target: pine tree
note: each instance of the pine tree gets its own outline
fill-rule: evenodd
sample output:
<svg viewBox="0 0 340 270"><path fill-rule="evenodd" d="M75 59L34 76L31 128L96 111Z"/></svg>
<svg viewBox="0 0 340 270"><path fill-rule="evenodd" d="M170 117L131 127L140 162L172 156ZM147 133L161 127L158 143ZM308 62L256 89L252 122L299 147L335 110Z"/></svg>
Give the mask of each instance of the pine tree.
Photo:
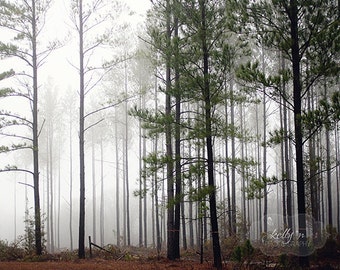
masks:
<svg viewBox="0 0 340 270"><path fill-rule="evenodd" d="M305 132L310 119L306 121L306 116L304 112L304 102L306 95L311 89L313 85L317 85L322 78L332 78L340 71L337 62L339 58L339 37L337 5L334 1L315 1L312 6L310 1L299 1L295 0L285 1L279 1L261 1L257 2L239 1L228 1L242 13L232 15L236 20L248 23L250 31L256 30L254 38L265 46L282 52L284 58L291 62L284 70L280 70L277 75L264 74L258 69L256 64L245 66L241 69L240 76L245 80L259 83L272 89L267 95L276 101L280 96L287 102L287 106L293 111L295 151L295 160L297 191L299 233L304 236L299 239L300 255L306 254L306 195L304 167L304 146L311 136ZM293 89L292 93L285 93L280 85L283 81L290 82ZM300 261L300 266L308 266L308 258L301 256ZM325 125L330 117L329 113L323 120L321 125L317 125L315 131ZM323 111L322 106L319 105L315 112ZM308 62L309 68L304 67Z"/></svg>
<svg viewBox="0 0 340 270"><path fill-rule="evenodd" d="M33 153L33 168L32 172L33 177L35 220L35 247L37 255L42 255L42 249L41 212L40 206L39 179L39 134L38 111L38 79L39 69L50 52L58 46L58 42L53 42L46 46L41 45L40 35L43 28L46 15L52 1L35 0L22 2L18 1L1 1L0 22L0 27L9 30L13 34L13 38L10 43L0 42L0 54L4 57L15 57L21 60L24 64L28 66L28 73L21 75L26 75L31 80L28 85L27 89L13 89L2 93L3 96L16 96L24 98L30 103L32 110L31 120L19 116L8 112L1 112L1 115L13 120L18 124L22 124L31 128L32 134L31 138L22 136L23 140L28 140ZM19 169L15 166L11 166L6 169L8 171L28 171ZM13 150L25 148L26 143L16 146ZM20 78L24 80L27 78Z"/></svg>

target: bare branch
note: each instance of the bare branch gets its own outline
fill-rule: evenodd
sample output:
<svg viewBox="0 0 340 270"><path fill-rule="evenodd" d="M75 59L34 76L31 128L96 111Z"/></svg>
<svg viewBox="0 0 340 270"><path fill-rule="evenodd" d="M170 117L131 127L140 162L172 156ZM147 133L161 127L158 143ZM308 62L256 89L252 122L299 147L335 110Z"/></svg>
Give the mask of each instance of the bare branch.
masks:
<svg viewBox="0 0 340 270"><path fill-rule="evenodd" d="M30 187L34 189L34 186L30 184L21 182L17 182L20 184Z"/></svg>
<svg viewBox="0 0 340 270"><path fill-rule="evenodd" d="M130 96L132 97L128 97L124 99L120 100L113 104L111 104L107 106L101 108L91 112L85 115L84 118L86 118L91 115L95 114L102 111L116 106L125 102L134 98L136 97L134 96Z"/></svg>
<svg viewBox="0 0 340 270"><path fill-rule="evenodd" d="M85 132L91 128L97 125L103 121L105 120L103 119L102 119L98 121L88 127L84 129L84 133Z"/></svg>

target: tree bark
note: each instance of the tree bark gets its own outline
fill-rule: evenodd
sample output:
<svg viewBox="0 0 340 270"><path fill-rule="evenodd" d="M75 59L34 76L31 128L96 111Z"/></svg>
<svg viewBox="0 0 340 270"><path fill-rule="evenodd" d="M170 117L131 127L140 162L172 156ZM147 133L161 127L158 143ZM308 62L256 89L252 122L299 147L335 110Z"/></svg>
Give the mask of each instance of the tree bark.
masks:
<svg viewBox="0 0 340 270"><path fill-rule="evenodd" d="M299 239L300 255L306 254L307 243L306 226L306 220L305 189L303 155L303 145L302 122L301 118L302 114L302 87L301 82L300 59L298 25L298 4L296 0L290 0L290 24L291 46L292 72L293 72L293 87L294 109L294 118L295 140L296 167L297 187L297 192L298 212L299 216L298 221L300 238ZM309 267L309 262L308 257L300 256L299 261L300 267Z"/></svg>
<svg viewBox="0 0 340 270"><path fill-rule="evenodd" d="M69 227L70 245L71 251L73 251L73 227L72 223L73 215L73 148L72 143L73 145L72 136L72 125L73 127L72 118L72 110L70 105L70 112L69 131L69 152L70 150L69 157L70 161L69 162L69 185L70 183L69 198L70 209L69 218Z"/></svg>
<svg viewBox="0 0 340 270"><path fill-rule="evenodd" d="M103 138L101 137L100 143L100 147L101 159L100 157L101 163L101 180L100 199L100 244L103 248L104 244L104 237L105 239L104 230L105 219L104 212L104 169L104 155L103 142Z"/></svg>
<svg viewBox="0 0 340 270"><path fill-rule="evenodd" d="M165 132L167 164L167 176L166 174L167 182L167 206L168 210L167 215L167 258L171 260L176 260L175 243L174 205L174 178L173 174L174 166L173 162L172 139L171 124L169 120L166 122ZM170 93L171 85L171 54L167 51L166 58L166 88L165 113L168 118L172 117L171 116L171 97ZM171 44L171 17L170 0L166 0L166 40L167 48L170 48Z"/></svg>
<svg viewBox="0 0 340 270"><path fill-rule="evenodd" d="M175 83L175 198L174 202L175 206L174 235L174 248L175 258L180 258L180 219L182 195L182 183L181 160L181 135L180 137L181 127L180 129L181 122L180 118L181 112L181 99L179 79L179 64L178 31L178 18L176 14L174 16L174 53L174 61Z"/></svg>
<svg viewBox="0 0 340 270"><path fill-rule="evenodd" d="M32 0L32 57L33 79L33 141L33 164L34 200L34 208L35 218L34 216L35 224L35 241L36 255L41 255L42 253L41 221L40 201L39 184L39 147L38 138L39 134L38 127L38 74L37 51L37 33L36 24L37 20L36 15L36 9L35 0Z"/></svg>
<svg viewBox="0 0 340 270"><path fill-rule="evenodd" d="M128 160L129 162L128 147L129 128L128 123L128 108L127 99L125 102L125 155L125 174L126 194L126 222L127 240L127 244L129 247L131 243L130 228L130 209L129 178L129 165ZM128 95L128 86L127 69L127 65L125 61L125 92L126 98Z"/></svg>
<svg viewBox="0 0 340 270"><path fill-rule="evenodd" d="M120 178L119 153L119 149L118 144L119 146L118 131L118 110L116 107L115 112L115 149L116 169L116 229L117 233L116 238L117 246L120 247L121 240L120 229L120 186L119 181L120 183Z"/></svg>
<svg viewBox="0 0 340 270"><path fill-rule="evenodd" d="M79 3L79 72L80 76L79 95L79 144L80 180L80 192L79 215L79 225L78 248L78 256L81 260L85 258L85 177L84 142L84 95L85 97L84 88L84 55L83 32L83 7L82 0L79 0L78 5Z"/></svg>
<svg viewBox="0 0 340 270"><path fill-rule="evenodd" d="M96 174L95 155L95 132L96 131L92 130L92 141L91 145L92 151L92 232L93 242L97 244L96 231L97 233L96 222L97 217L96 212L96 199Z"/></svg>
<svg viewBox="0 0 340 270"><path fill-rule="evenodd" d="M205 135L207 155L207 164L208 184L210 191L209 197L211 230L213 246L214 266L218 269L222 269L221 251L220 247L217 215L216 200L216 189L214 175L214 162L213 153L212 130L212 114L211 109L212 105L211 98L209 72L209 51L206 38L206 4L204 0L200 0L199 3L201 14L201 36L203 59L203 78L204 80L203 93L205 113Z"/></svg>

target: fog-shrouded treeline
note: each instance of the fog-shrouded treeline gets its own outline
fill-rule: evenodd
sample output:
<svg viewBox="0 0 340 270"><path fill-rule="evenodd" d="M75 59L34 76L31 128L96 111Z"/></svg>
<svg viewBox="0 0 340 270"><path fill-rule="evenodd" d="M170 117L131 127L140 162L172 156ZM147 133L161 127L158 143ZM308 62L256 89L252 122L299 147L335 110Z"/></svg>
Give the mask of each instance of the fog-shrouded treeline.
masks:
<svg viewBox="0 0 340 270"><path fill-rule="evenodd" d="M78 250L78 257L84 258L89 236L96 245L106 245L151 247L173 260L181 257L181 248L199 250L202 255L204 246L211 245L215 268L222 269L223 246L232 238L241 242L248 239L265 254L274 255L287 252L299 256L301 266L308 266L308 256L340 229L339 172L339 129L340 107L339 76L339 1L286 1L154 0L143 18L123 1L89 0L65 1L63 8L65 16L51 16L61 6L53 0L0 1L0 46L1 62L0 89L1 213L9 217L1 226L1 238L12 242L34 229L34 248L37 255L47 252L54 253L64 249ZM284 234L283 244L274 251L269 248L273 239L279 242ZM64 29L61 37L54 25Z"/></svg>

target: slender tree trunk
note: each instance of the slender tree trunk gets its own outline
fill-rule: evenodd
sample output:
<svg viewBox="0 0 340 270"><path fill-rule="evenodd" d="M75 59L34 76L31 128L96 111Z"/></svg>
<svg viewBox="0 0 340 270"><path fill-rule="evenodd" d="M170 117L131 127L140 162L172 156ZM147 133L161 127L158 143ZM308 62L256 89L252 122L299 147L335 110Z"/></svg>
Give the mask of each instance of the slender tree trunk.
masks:
<svg viewBox="0 0 340 270"><path fill-rule="evenodd" d="M187 250L187 236L186 227L186 223L185 219L186 221L185 212L184 202L185 201L181 200L181 208L180 206L181 210L182 224L182 233L183 249L186 250Z"/></svg>
<svg viewBox="0 0 340 270"><path fill-rule="evenodd" d="M69 157L69 183L70 187L69 194L69 203L70 207L69 218L69 226L70 246L72 252L73 250L73 227L72 223L73 215L73 148L72 143L73 145L72 136L72 125L73 127L72 118L72 112L70 107L70 112L69 131L69 152L70 150Z"/></svg>
<svg viewBox="0 0 340 270"><path fill-rule="evenodd" d="M262 175L264 182L264 206L263 215L264 233L267 233L267 220L268 209L267 188L266 180L267 176L267 145L266 147L267 141L267 121L266 94L266 90L264 86L263 91L263 165L262 169L263 169ZM264 51L262 47L262 49L262 72L265 73L265 64Z"/></svg>
<svg viewBox="0 0 340 270"><path fill-rule="evenodd" d="M152 197L151 195L151 215L152 233L152 248L156 248L156 244L155 227L155 198L154 193L155 195L155 190L154 179L152 179L151 191L153 195Z"/></svg>
<svg viewBox="0 0 340 270"><path fill-rule="evenodd" d="M53 143L53 132L51 126L51 122L48 129L49 137L48 143L49 145L48 150L49 148L49 156L48 161L50 165L49 164L49 169L50 189L50 201L48 207L50 207L50 233L50 239L51 243L50 247L50 251L53 255L54 251L55 242L54 239L54 185L53 164L53 151L52 147Z"/></svg>
<svg viewBox="0 0 340 270"><path fill-rule="evenodd" d="M331 159L330 154L331 150L330 143L330 131L328 126L326 126L325 134L326 144L326 159L327 179L327 192L328 212L328 224L331 230L333 226L333 216L332 197L332 184L331 180L332 176L331 167ZM327 98L327 89L326 82L324 82L324 98Z"/></svg>
<svg viewBox="0 0 340 270"><path fill-rule="evenodd" d="M242 175L241 182L241 215L242 213L241 222L241 237L245 242L246 236L246 200L245 191L246 187L245 182L246 175L245 166L243 163L241 166L241 177ZM244 111L243 105L244 104L240 103L240 109L239 107L240 115L240 123L242 136L241 143L241 159L245 161L245 140L244 121L244 114L243 109Z"/></svg>
<svg viewBox="0 0 340 270"><path fill-rule="evenodd" d="M328 128L327 127L325 132L326 142L326 157L327 177L327 192L328 212L328 224L331 229L333 226L333 216L332 197L332 191L331 174L331 170L330 145L330 133Z"/></svg>
<svg viewBox="0 0 340 270"><path fill-rule="evenodd" d="M192 199L189 199L189 207L188 211L189 225L189 245L191 249L194 248L194 236L193 217L193 203ZM193 188L193 182L191 177L189 177L188 182L188 186L189 190L192 190ZM188 154L190 158L192 156L192 152L191 151L192 147L191 140L189 140L189 146L188 144L189 152ZM188 117L190 120L190 115Z"/></svg>
<svg viewBox="0 0 340 270"><path fill-rule="evenodd" d="M96 231L97 231L96 226L96 174L95 155L95 141L94 143L95 137L95 132L93 128L92 133L92 146L91 144L92 150L92 229L93 231L92 232L93 242L97 244Z"/></svg>
<svg viewBox="0 0 340 270"><path fill-rule="evenodd" d="M142 152L142 122L143 121L139 120L139 196L138 200L139 212L139 247L142 247L143 245L143 222L142 215L143 217L142 197L142 184L143 180L142 169L142 159L143 161ZM142 107L142 92L140 88L139 104L140 110Z"/></svg>
<svg viewBox="0 0 340 270"><path fill-rule="evenodd" d="M51 252L51 221L50 217L51 213L50 214L51 209L50 204L50 196L51 192L50 183L51 183L50 178L50 170L49 165L50 167L49 156L49 137L47 133L46 147L47 151L46 160L47 160L46 165L46 210L46 248L48 252Z"/></svg>
<svg viewBox="0 0 340 270"><path fill-rule="evenodd" d="M228 229L228 235L232 237L232 210L231 199L231 195L230 188L231 190L230 181L230 173L228 161L229 157L229 140L227 136L226 135L225 142L225 157L227 161L226 166L227 195L227 201ZM229 118L228 111L227 100L225 100L225 121L227 128L229 124ZM231 79L229 84L230 90L232 89L233 81L233 79Z"/></svg>
<svg viewBox="0 0 340 270"><path fill-rule="evenodd" d="M309 173L310 177L309 181L310 189L310 200L312 216L313 217L315 221L319 221L319 212L318 214L319 206L318 208L319 203L318 198L318 189L317 184L318 180L317 173L317 163L315 149L316 145L315 136L314 134L309 140ZM314 100L313 93L313 89L311 89L311 90L308 94L308 108L309 112L314 110L313 101ZM313 223L313 235L318 235L318 231L320 233L317 223Z"/></svg>
<svg viewBox="0 0 340 270"><path fill-rule="evenodd" d="M119 146L118 129L118 118L117 113L118 115L118 110L116 107L115 114L115 149L116 169L116 223L117 237L116 242L117 240L117 246L120 247L121 238L120 231L120 188L119 181L120 183L120 178L119 153L119 149L118 144Z"/></svg>
<svg viewBox="0 0 340 270"><path fill-rule="evenodd" d="M175 231L174 216L174 179L173 172L174 166L173 162L172 139L171 126L170 121L166 123L165 132L166 147L167 165L167 205L168 209L167 216L167 259L173 260L177 258L175 248L176 250L175 241L175 236L174 229ZM171 117L171 98L170 94L171 84L171 54L167 52L166 59L166 88L165 113L167 117ZM171 42L171 27L170 0L166 0L166 28L167 34L166 38L167 48L170 48Z"/></svg>
<svg viewBox="0 0 340 270"><path fill-rule="evenodd" d="M202 208L203 204L203 202L201 201L197 201L197 215L196 219L198 220L197 225L197 246L199 247L200 253L200 262L202 265L203 261L204 251L204 245L203 247L204 242L203 229L203 218L204 212ZM198 139L197 148L197 154L199 162L198 168L197 185L198 194L201 194L200 193L202 189L202 176L201 171L203 171L201 160L203 160L201 152L201 144L199 143L200 139Z"/></svg>
<svg viewBox="0 0 340 270"><path fill-rule="evenodd" d="M213 141L212 138L212 113L211 109L212 103L211 99L209 71L209 51L206 38L207 38L206 33L207 30L206 25L206 4L204 0L200 0L199 2L201 14L201 23L202 21L201 30L201 36L203 59L203 68L204 84L203 93L205 109L205 126L207 158L207 162L208 184L211 191L209 195L210 213L210 217L212 240L213 244L214 266L218 269L222 269L221 251L220 247L217 215L216 202L216 189L214 175Z"/></svg>
<svg viewBox="0 0 340 270"><path fill-rule="evenodd" d="M126 193L126 223L127 229L126 227L127 235L127 245L129 246L131 245L130 226L130 209L129 178L129 166L128 159L129 161L128 148L129 129L128 126L128 103L126 99L125 104L125 173ZM125 95L128 96L128 86L127 69L127 65L125 61Z"/></svg>
<svg viewBox="0 0 340 270"><path fill-rule="evenodd" d="M122 169L123 167L122 174L122 186L123 192L122 196L123 202L123 207L122 211L123 217L123 246L126 247L127 243L127 222L126 211L127 213L126 206L126 181L125 162L125 147L123 146L122 149ZM124 144L125 139L123 137L122 139L122 143Z"/></svg>
<svg viewBox="0 0 340 270"><path fill-rule="evenodd" d="M82 0L79 0L78 5L79 3L79 64L80 83L79 90L79 102L80 100L79 109L79 144L80 180L80 192L79 215L79 225L78 248L78 256L81 260L85 258L85 169L84 138L84 134L85 130L84 125L84 100L85 96L84 71L84 55L83 32L83 7Z"/></svg>
<svg viewBox="0 0 340 270"><path fill-rule="evenodd" d="M158 189L159 191L158 182L158 176L157 172L155 172L154 177L155 192L154 193L155 209L155 213L156 239L156 247L158 256L160 255L161 249L161 234L160 230L159 213L159 206ZM155 77L155 88L154 86L155 94L155 111L159 110L158 109L158 80L156 76ZM158 135L156 135L154 146L154 152L158 154ZM156 75L157 73L157 69L155 73Z"/></svg>
<svg viewBox="0 0 340 270"><path fill-rule="evenodd" d="M282 197L283 217L283 224L284 228L287 228L287 216L286 187L287 183L286 178L285 165L286 167L285 158L285 143L287 140L286 138L282 141L280 146L281 154L281 176L283 180L282 183ZM284 104L284 100L281 96L281 98L280 115L280 127L284 132L284 136L286 137L287 132L286 132L285 128L284 115L285 111ZM281 69L283 70L285 69L284 60L284 59L281 51L280 55L281 65ZM284 92L285 94L285 83L282 83L283 94Z"/></svg>
<svg viewBox="0 0 340 270"><path fill-rule="evenodd" d="M290 22L291 46L292 72L293 72L293 87L294 109L294 119L295 141L296 167L297 185L297 190L298 212L299 216L298 220L299 234L299 244L301 255L305 254L307 246L306 223L305 185L304 176L303 149L303 145L302 122L301 118L302 114L302 91L300 67L299 37L298 30L298 4L296 0L290 0ZM308 257L300 256L299 261L300 267L308 267L309 263Z"/></svg>
<svg viewBox="0 0 340 270"><path fill-rule="evenodd" d="M232 200L231 201L231 216L232 234L236 236L236 226L237 222L236 217L236 170L235 166L232 166L231 171L231 196ZM234 127L235 125L235 104L233 92L233 83L231 86L231 111L230 115L231 119L231 126ZM231 138L231 156L232 162L234 162L236 157L235 140L235 136L234 134Z"/></svg>
<svg viewBox="0 0 340 270"><path fill-rule="evenodd" d="M178 18L175 14L174 19L174 43L175 51L174 56L175 82L175 116L175 176L175 206L175 214L174 227L175 240L174 246L175 258L180 258L180 218L182 195L182 187L181 156L181 138L180 134L181 130L180 126L181 104L181 98L179 80L179 63L178 33Z"/></svg>
<svg viewBox="0 0 340 270"><path fill-rule="evenodd" d="M35 0L32 0L32 57L33 79L33 117L33 162L34 202L34 209L35 217L34 215L35 225L35 247L36 255L42 255L41 218L40 204L39 181L39 146L38 139L39 135L38 126L38 74L37 51L37 37L36 20L37 22L36 13L36 9Z"/></svg>
<svg viewBox="0 0 340 270"><path fill-rule="evenodd" d="M148 245L148 237L147 239L148 233L147 232L148 227L148 223L147 219L148 215L147 206L147 178L145 177L143 177L143 194L144 198L143 205L144 210L143 215L144 236L144 246L147 247ZM146 157L146 137L145 130L143 130L143 157ZM146 107L145 97L143 96L142 100L142 104L143 108L147 108ZM143 168L144 166L143 171L145 171L146 167L146 163L144 163Z"/></svg>
<svg viewBox="0 0 340 270"><path fill-rule="evenodd" d="M262 233L262 200L261 196L258 196L260 197L255 199L256 205L256 211L255 215L256 217L256 221L260 221L261 222L256 222L257 224L256 233L256 237L260 237ZM261 139L259 123L260 123L259 110L259 106L260 105L256 104L256 132L258 140L256 144L256 156L258 161L262 160L261 159L261 145L260 141ZM260 180L261 176L261 162L258 162L257 169L257 176Z"/></svg>
<svg viewBox="0 0 340 270"><path fill-rule="evenodd" d="M101 165L101 181L100 200L100 244L103 248L104 244L104 226L105 222L104 209L104 169L104 154L103 143L103 139L102 136L100 141Z"/></svg>
<svg viewBox="0 0 340 270"><path fill-rule="evenodd" d="M287 103L285 99L283 99L283 118L284 140L284 155L285 171L284 169L285 174L285 178L286 180L284 181L286 188L287 193L286 191L287 197L285 198L284 196L283 200L286 200L287 214L288 228L293 229L293 222L292 191L292 187L290 161L290 151L289 138L288 140L289 134L289 117L287 107ZM283 92L285 96L286 94L286 85L287 84L283 83ZM285 67L285 61L286 60L282 59L282 68L284 71Z"/></svg>
<svg viewBox="0 0 340 270"><path fill-rule="evenodd" d="M57 226L56 230L57 240L57 246L59 252L60 250L60 227L61 201L61 164L61 157L60 153L61 149L59 147L58 149L58 196L57 213Z"/></svg>
<svg viewBox="0 0 340 270"><path fill-rule="evenodd" d="M339 128L337 124L336 126L335 131L335 144L336 160L339 160L340 156L340 147L338 129ZM340 192L335 193L337 194L337 230L339 233L340 229L340 196L339 194ZM336 168L336 181L337 189L339 192L340 188L340 184L339 186L340 178L340 168L338 165Z"/></svg>

